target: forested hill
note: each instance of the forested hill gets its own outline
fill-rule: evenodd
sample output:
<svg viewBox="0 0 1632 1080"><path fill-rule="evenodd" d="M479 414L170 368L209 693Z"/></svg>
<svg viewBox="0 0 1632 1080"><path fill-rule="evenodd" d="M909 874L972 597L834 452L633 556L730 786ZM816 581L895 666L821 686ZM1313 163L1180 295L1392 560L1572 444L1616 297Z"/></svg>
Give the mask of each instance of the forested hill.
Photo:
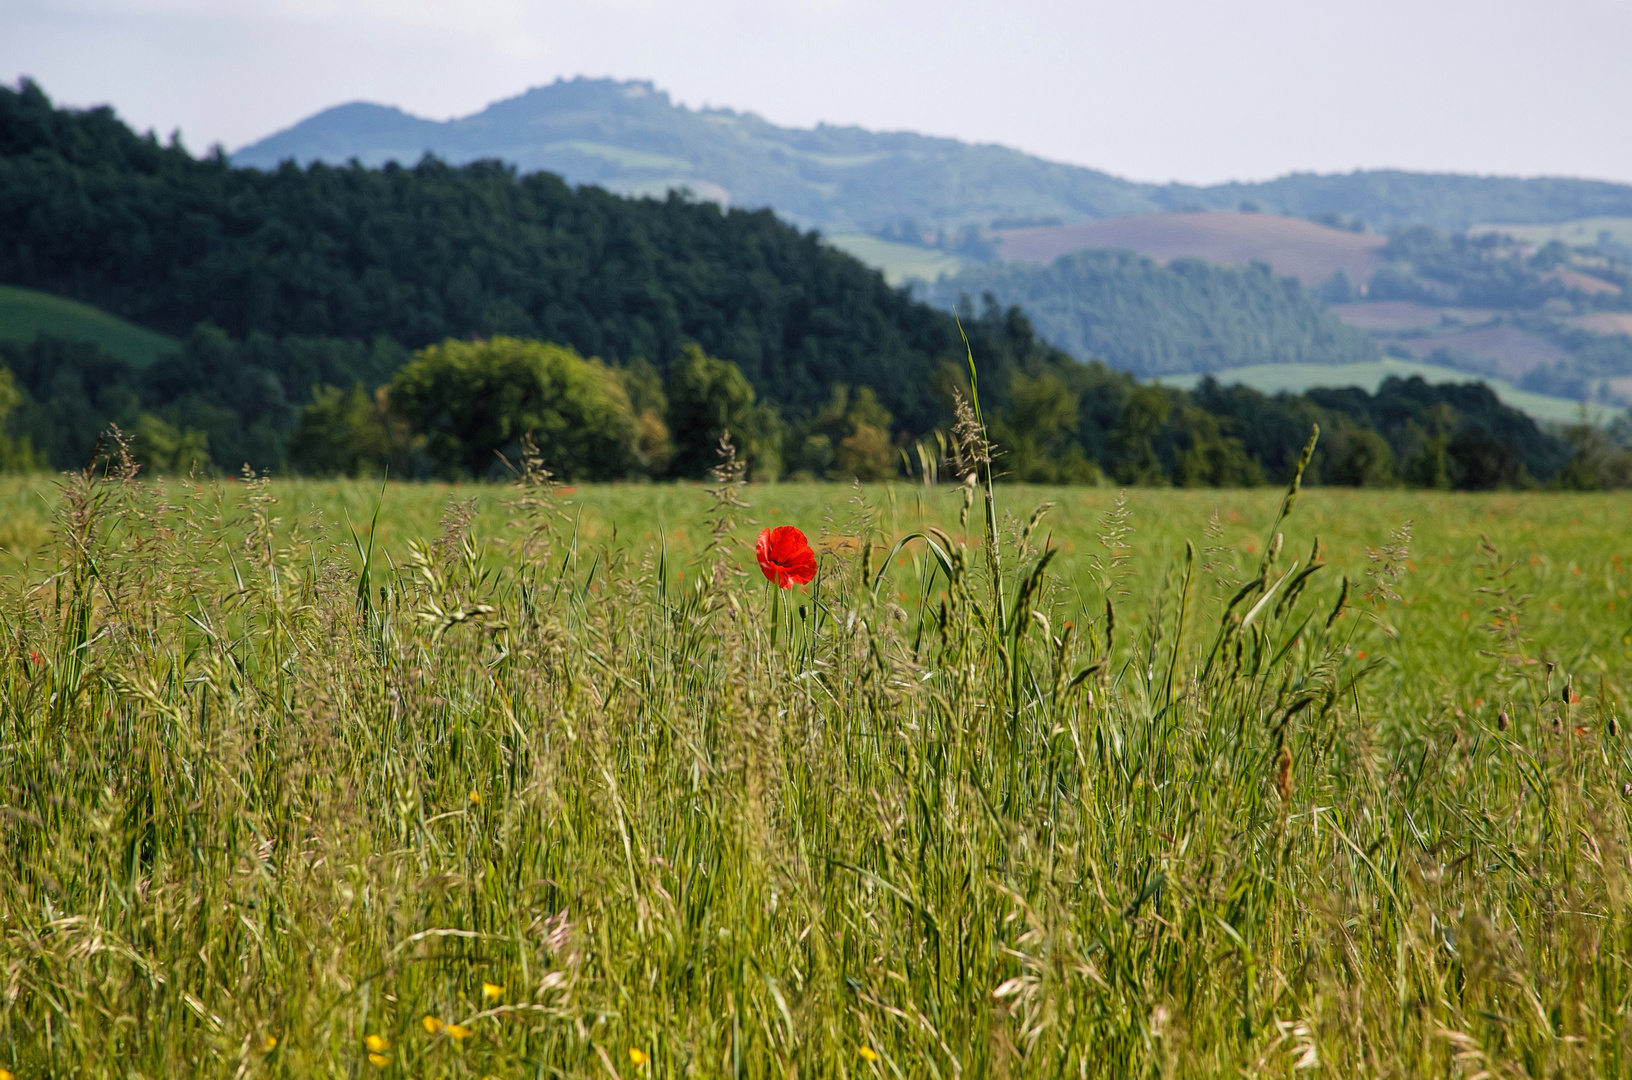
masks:
<svg viewBox="0 0 1632 1080"><path fill-rule="evenodd" d="M414 164L427 152L454 163L491 158L632 194L662 194L671 187L690 187L699 197L749 207L771 207L785 218L832 233L977 232L1023 224L1068 224L1121 215L1192 209L1237 209L1244 201L1287 216L1338 215L1382 231L1416 223L1458 233L1479 222L1553 222L1602 215L1632 215L1632 185L1563 178L1512 178L1378 171L1331 175L1295 174L1265 182L1207 186L1139 184L1090 168L1044 160L1012 149L903 132L874 132L855 127L783 128L752 114L723 109L687 110L648 82L576 79L530 90L470 116L437 123L366 102L336 106L236 152L234 162L273 170L284 160Z"/></svg>
<svg viewBox="0 0 1632 1080"><path fill-rule="evenodd" d="M949 309L963 297L989 295L1001 305L1022 307L1043 339L1078 356L1091 356L1142 377L1221 370L1257 363L1354 363L1378 359L1378 345L1364 333L1344 323L1293 278L1278 276L1261 262L1244 269L1214 266L1195 259L1178 259L1165 266L1127 251L1081 251L1060 257L1048 266L1025 263L976 264L927 288L929 298Z"/></svg>
<svg viewBox="0 0 1632 1080"><path fill-rule="evenodd" d="M877 273L763 212L730 211L677 198L628 200L594 188L572 189L552 174L519 175L499 164L281 168L272 172L235 168L220 156L202 160L133 133L108 110L58 111L41 91L28 85L0 91L0 280L86 301L158 331L182 335L206 321L241 339L253 334L320 336L369 341L381 335L411 349L451 336L510 334L559 341L615 362L643 357L662 367L689 341L738 366L762 394L796 411L819 406L833 382L874 386L885 405L908 430L925 430L943 416L930 378L939 359L963 355L954 320L887 287ZM1001 363L1001 342L987 342L988 357Z"/></svg>

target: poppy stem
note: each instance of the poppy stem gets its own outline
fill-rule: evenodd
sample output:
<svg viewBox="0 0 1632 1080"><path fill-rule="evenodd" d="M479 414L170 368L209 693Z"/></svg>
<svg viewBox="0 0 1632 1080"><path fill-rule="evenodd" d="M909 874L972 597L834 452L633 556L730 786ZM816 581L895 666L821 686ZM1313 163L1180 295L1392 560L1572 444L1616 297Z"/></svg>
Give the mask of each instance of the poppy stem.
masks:
<svg viewBox="0 0 1632 1080"><path fill-rule="evenodd" d="M772 649L776 649L780 618L780 597L782 590L774 580L771 584L772 591L771 618L771 629L770 636Z"/></svg>

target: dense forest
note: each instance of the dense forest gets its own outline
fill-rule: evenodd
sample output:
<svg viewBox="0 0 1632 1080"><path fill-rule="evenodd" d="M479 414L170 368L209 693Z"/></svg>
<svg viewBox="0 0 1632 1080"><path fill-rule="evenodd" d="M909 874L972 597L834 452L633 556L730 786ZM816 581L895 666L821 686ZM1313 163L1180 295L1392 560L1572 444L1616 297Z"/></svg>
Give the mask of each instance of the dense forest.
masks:
<svg viewBox="0 0 1632 1080"><path fill-rule="evenodd" d="M32 84L0 94L0 281L85 300L183 340L178 351L144 367L114 357L90 343L46 337L0 343L1 464L80 468L110 424L134 435L137 454L157 473L204 469L491 476L508 469L532 441L560 475L583 478L701 476L727 429L757 476L883 477L932 471L956 396L970 391L964 331L1005 477L1042 482L1249 484L1282 479L1314 422L1326 431L1311 482L1481 487L1530 484L1567 474L1578 486L1614 480L1618 449L1594 444L1592 466L1566 467L1582 455L1480 389L1393 383L1377 393L1268 397L1206 383L1193 394L1144 384L1099 362L1081 363L1043 340L1020 310L988 296L963 322L886 286L879 274L764 212L726 211L680 198L629 199L492 164L245 170L134 134L108 110L60 111ZM1089 270L1142 283L1134 295L1189 348L1341 349L1358 348L1298 287L1258 269L1243 272L1088 261ZM1300 323L1295 340L1277 341L1266 326Z"/></svg>
<svg viewBox="0 0 1632 1080"><path fill-rule="evenodd" d="M82 300L157 330L181 336L206 321L240 341L255 333L372 341L381 334L411 349L452 337L506 334L560 341L616 363L641 358L664 365L688 342L737 365L762 393L784 402L819 401L833 382L871 383L902 423L928 428L940 414L928 384L937 359L962 354L955 324L887 287L876 273L765 212L727 211L681 198L625 200L595 188L572 189L548 173L523 176L490 161L455 169L430 159L412 168L234 169L221 157L200 160L132 132L108 110L58 111L36 86L0 94L0 280Z"/></svg>
<svg viewBox="0 0 1632 1080"><path fill-rule="evenodd" d="M1210 371L1260 363L1351 363L1377 359L1377 345L1367 334L1342 322L1294 279L1280 277L1262 263L1243 269L1214 266L1195 259L1177 259L1165 266L1132 252L1092 250L1064 255L1046 267L1021 262L972 266L929 287L929 296L942 307L953 307L964 294L991 294L1004 305L1018 305L1028 312L1043 337L1074 355L1102 358L1115 367L1143 376Z"/></svg>

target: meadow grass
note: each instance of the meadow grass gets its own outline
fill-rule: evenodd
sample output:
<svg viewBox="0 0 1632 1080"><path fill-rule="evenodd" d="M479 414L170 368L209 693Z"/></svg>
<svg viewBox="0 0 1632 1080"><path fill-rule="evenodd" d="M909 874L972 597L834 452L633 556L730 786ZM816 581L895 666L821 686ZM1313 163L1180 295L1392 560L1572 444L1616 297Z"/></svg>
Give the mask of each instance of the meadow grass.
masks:
<svg viewBox="0 0 1632 1080"><path fill-rule="evenodd" d="M991 545L978 489L838 486L384 487L357 482L183 484L83 477L0 487L0 1066L19 1076L798 1076L1624 1075L1628 1070L1628 763L1622 732L1632 503L1602 495L1139 491L997 488ZM769 524L799 524L823 554L815 584L776 595L752 563L752 536Z"/></svg>

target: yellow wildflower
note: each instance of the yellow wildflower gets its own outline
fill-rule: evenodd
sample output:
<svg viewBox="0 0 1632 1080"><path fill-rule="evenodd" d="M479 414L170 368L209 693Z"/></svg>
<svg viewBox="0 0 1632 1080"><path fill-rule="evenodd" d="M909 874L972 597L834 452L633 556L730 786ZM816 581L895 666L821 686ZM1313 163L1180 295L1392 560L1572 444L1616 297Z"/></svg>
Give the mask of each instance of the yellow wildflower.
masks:
<svg viewBox="0 0 1632 1080"><path fill-rule="evenodd" d="M482 994L485 1001L492 1002L497 1002L503 995L505 990L505 986L497 985L492 983L484 982L482 985Z"/></svg>
<svg viewBox="0 0 1632 1080"><path fill-rule="evenodd" d="M389 1042L385 1037L378 1034L370 1034L365 1037L364 1041L368 1050L376 1054L385 1052L390 1046Z"/></svg>
<svg viewBox="0 0 1632 1080"><path fill-rule="evenodd" d="M469 793L469 802L473 805L480 805L482 801L481 796L478 791L472 789Z"/></svg>
<svg viewBox="0 0 1632 1080"><path fill-rule="evenodd" d="M863 1059L869 1062L876 1062L879 1058L877 1052L865 1045L859 1047L858 1053Z"/></svg>
<svg viewBox="0 0 1632 1080"><path fill-rule="evenodd" d="M385 1054L376 1052L368 1054L368 1059L371 1064L378 1068L383 1068L390 1064L391 1058Z"/></svg>
<svg viewBox="0 0 1632 1080"><path fill-rule="evenodd" d="M0 1068L0 1080L15 1080L15 1076L9 1071L3 1068Z"/></svg>
<svg viewBox="0 0 1632 1080"><path fill-rule="evenodd" d="M422 1025L427 1033L433 1035L443 1030L444 1026L440 1020L430 1015L425 1015L422 1020Z"/></svg>
<svg viewBox="0 0 1632 1080"><path fill-rule="evenodd" d="M275 1049L278 1044L278 1040L276 1036L268 1034L262 1038L261 1047L263 1053L269 1053Z"/></svg>
<svg viewBox="0 0 1632 1080"><path fill-rule="evenodd" d="M632 1063L637 1067L645 1065L650 1059L650 1055L642 1050L631 1046L628 1051L628 1055Z"/></svg>
<svg viewBox="0 0 1632 1080"><path fill-rule="evenodd" d="M442 1029L445 1034L457 1041L461 1041L473 1034L473 1030L458 1024L445 1024Z"/></svg>

